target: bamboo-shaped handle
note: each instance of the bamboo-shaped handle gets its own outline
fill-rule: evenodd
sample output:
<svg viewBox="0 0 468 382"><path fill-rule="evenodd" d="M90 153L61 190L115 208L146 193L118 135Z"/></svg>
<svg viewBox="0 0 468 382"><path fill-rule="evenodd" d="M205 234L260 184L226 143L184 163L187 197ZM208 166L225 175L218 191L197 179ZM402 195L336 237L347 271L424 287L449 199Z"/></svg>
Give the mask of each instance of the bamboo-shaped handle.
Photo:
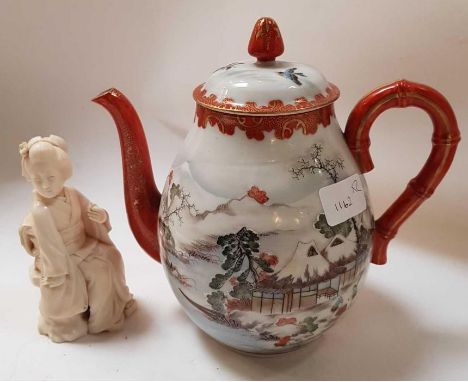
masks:
<svg viewBox="0 0 468 382"><path fill-rule="evenodd" d="M417 176L411 180L404 191L376 222L376 227L373 239L372 263L377 264L385 264L387 247L390 240L394 238L403 222L428 198L432 195L450 167L456 151L457 145L461 138L454 112L445 97L433 88L405 80L401 80L377 89L360 100L352 111L348 119L345 131L346 141L363 174L374 168L369 151L370 143L369 134L372 124L381 113L390 108L403 108L412 106L420 108L428 113L433 123L432 150L425 164Z"/></svg>

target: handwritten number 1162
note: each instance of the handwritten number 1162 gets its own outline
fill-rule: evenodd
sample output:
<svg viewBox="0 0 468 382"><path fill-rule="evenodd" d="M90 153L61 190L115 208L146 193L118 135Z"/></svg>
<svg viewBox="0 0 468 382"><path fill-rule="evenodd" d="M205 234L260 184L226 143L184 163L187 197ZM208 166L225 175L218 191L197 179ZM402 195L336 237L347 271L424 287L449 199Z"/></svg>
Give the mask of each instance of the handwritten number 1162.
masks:
<svg viewBox="0 0 468 382"><path fill-rule="evenodd" d="M336 211L341 211L339 210L345 209L351 206L352 204L351 198L352 197L348 196L347 200L343 200L336 203L335 204Z"/></svg>

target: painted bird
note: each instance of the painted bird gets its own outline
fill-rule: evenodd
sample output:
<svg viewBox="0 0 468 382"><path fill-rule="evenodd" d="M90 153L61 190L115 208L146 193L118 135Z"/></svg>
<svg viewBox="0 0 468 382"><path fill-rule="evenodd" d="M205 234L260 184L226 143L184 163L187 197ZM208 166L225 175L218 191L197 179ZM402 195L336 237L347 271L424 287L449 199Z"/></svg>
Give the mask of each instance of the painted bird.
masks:
<svg viewBox="0 0 468 382"><path fill-rule="evenodd" d="M291 80L296 84L300 86L302 85L302 84L299 79L298 76L306 77L306 75L302 73L298 73L294 72L298 69L295 66L294 68L290 68L286 70L283 72L279 72L277 73L284 77Z"/></svg>

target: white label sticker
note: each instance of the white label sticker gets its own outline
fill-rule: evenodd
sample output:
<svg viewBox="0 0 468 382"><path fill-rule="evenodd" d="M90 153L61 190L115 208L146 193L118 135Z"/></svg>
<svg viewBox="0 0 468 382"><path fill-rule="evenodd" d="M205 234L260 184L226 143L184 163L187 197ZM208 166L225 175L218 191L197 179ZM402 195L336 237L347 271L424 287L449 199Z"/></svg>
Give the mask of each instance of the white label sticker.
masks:
<svg viewBox="0 0 468 382"><path fill-rule="evenodd" d="M319 195L325 214L327 222L330 226L334 226L343 222L355 216L364 211L367 207L365 195L361 180L361 176L359 174L355 174L337 183L324 187L319 190Z"/></svg>

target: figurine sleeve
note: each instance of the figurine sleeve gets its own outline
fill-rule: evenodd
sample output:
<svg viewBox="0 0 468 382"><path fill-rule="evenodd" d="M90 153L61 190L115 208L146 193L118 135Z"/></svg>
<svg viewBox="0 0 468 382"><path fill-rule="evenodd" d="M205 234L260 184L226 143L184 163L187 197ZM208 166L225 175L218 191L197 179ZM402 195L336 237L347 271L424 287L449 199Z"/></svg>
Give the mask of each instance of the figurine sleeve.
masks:
<svg viewBox="0 0 468 382"><path fill-rule="evenodd" d="M23 223L19 228L19 233L21 244L28 254L35 257L38 253L39 249L37 241L34 235L32 227L31 217L29 214Z"/></svg>
<svg viewBox="0 0 468 382"><path fill-rule="evenodd" d="M37 203L33 208L31 214L33 223L32 226L32 231L34 239L37 244L41 265L41 272L44 277L55 277L69 274L67 258L67 250L59 233L54 223L52 216L46 207Z"/></svg>
<svg viewBox="0 0 468 382"><path fill-rule="evenodd" d="M112 229L108 217L105 223L97 223L89 219L87 212L92 204L85 196L75 189L70 189L70 193L72 196L72 198L76 198L80 205L82 219L84 223L86 232L89 236L93 237L102 242L109 244L113 244L109 237L108 232Z"/></svg>

